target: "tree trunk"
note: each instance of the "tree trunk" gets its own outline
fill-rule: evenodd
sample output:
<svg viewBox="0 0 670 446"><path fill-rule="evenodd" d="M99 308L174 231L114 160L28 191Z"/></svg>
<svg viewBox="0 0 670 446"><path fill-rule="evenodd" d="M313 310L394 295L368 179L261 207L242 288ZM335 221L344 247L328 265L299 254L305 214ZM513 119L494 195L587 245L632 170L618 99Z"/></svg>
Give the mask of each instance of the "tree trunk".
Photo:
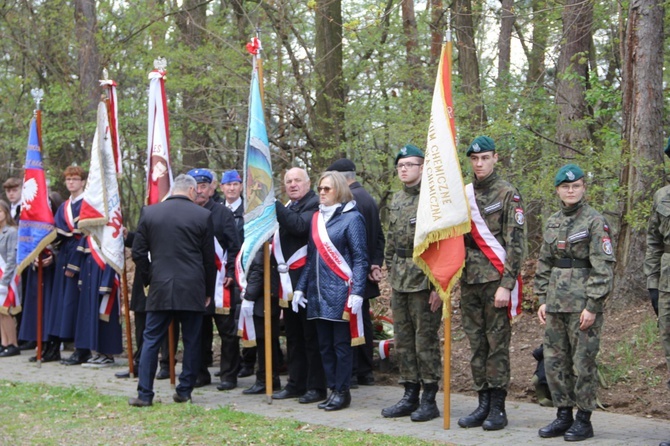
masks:
<svg viewBox="0 0 670 446"><path fill-rule="evenodd" d="M540 26L539 24L546 15L546 0L532 0L532 15L538 19L534 22L537 26L533 26L532 37L532 44L531 55L528 62L529 66L527 77L527 83L530 87L543 85L546 68L545 63L545 57L549 31L547 26Z"/></svg>
<svg viewBox="0 0 670 446"><path fill-rule="evenodd" d="M623 155L624 165L621 170L620 184L624 190L622 215L617 250L617 259L615 287L611 302L615 306L622 306L632 298L645 296L646 282L642 267L646 249L646 224L635 217L640 215L640 208L649 203L655 188L663 184L663 168L654 170L653 166L663 166L662 137L663 87L663 46L657 43L663 41L663 24L664 12L661 0L632 0L630 4L622 57L623 69Z"/></svg>
<svg viewBox="0 0 670 446"><path fill-rule="evenodd" d="M588 80L588 61L591 38L591 31L593 19L593 0L566 0L562 16L563 28L563 42L561 46L558 63L556 102L558 108L557 131L558 150L562 158L574 158L574 153L568 147L577 147L589 139L589 131L584 119L587 114L587 106L585 98L585 87Z"/></svg>
<svg viewBox="0 0 670 446"><path fill-rule="evenodd" d="M314 156L312 170L318 171L326 167L328 162L344 139L344 99L342 37L342 23L341 0L316 0L316 71L318 75L318 83L315 108L316 116L315 136L319 148L313 152Z"/></svg>
<svg viewBox="0 0 670 446"><path fill-rule="evenodd" d="M514 4L514 0L502 0L501 17L501 26L498 45L499 49L498 70L498 78L497 82L498 86L502 86L506 85L508 80L511 54L511 37L514 26L515 16L513 12Z"/></svg>
<svg viewBox="0 0 670 446"><path fill-rule="evenodd" d="M486 127L487 119L486 113L483 103L481 91L480 77L476 47L474 40L474 30L472 14L472 0L455 0L454 23L457 39L456 46L458 50L458 68L462 84L461 88L465 97L460 108L471 107L467 110L463 110L464 116L471 117L465 122L461 121L461 130L458 136L469 140L475 133L479 133Z"/></svg>
<svg viewBox="0 0 670 446"><path fill-rule="evenodd" d="M405 39L406 56L406 60L408 68L407 84L412 91L421 87L422 83L420 74L421 61L417 53L418 47L418 33L414 5L414 0L402 0L401 7L402 13L403 31Z"/></svg>
<svg viewBox="0 0 670 446"><path fill-rule="evenodd" d="M208 130L208 124L212 120L205 114L206 88L198 82L195 87L185 89L182 94L182 106L181 117L182 141L181 145L183 165L184 169L190 169L196 167L204 167L208 165L207 149L212 145ZM184 0L183 9L176 17L176 22L180 32L179 42L194 52L205 43L206 16L207 6L202 4L201 0ZM182 62L184 66L183 71L186 76L196 77L201 69L188 62Z"/></svg>
<svg viewBox="0 0 670 446"><path fill-rule="evenodd" d="M430 66L436 66L438 62L441 52L441 48L444 37L444 27L451 25L447 22L447 18L442 0L430 0L431 16L431 21L430 25L431 33L430 64Z"/></svg>

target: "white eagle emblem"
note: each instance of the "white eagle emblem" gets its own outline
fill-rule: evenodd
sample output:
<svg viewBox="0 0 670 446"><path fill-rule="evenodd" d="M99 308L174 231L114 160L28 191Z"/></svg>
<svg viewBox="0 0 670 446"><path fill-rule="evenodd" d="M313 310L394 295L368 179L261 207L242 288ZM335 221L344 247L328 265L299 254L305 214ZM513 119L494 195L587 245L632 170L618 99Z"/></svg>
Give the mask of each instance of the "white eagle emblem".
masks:
<svg viewBox="0 0 670 446"><path fill-rule="evenodd" d="M31 178L23 183L22 192L22 210L24 209L28 212L31 208L31 204L37 195L38 189L38 185L34 178Z"/></svg>

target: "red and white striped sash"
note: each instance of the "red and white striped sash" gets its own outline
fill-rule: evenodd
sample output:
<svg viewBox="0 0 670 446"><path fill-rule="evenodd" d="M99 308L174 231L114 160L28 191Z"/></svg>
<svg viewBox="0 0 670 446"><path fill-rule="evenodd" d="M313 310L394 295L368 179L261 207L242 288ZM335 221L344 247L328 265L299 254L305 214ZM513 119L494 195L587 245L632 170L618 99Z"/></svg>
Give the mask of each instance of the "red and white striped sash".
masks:
<svg viewBox="0 0 670 446"><path fill-rule="evenodd" d="M316 212L312 219L312 235L317 250L324 261L331 270L347 284L348 288L348 295L351 293L352 285L353 272L342 255L332 242L327 231L325 221L321 212ZM362 316L353 314L347 300L344 310L342 318L349 321L351 337L351 345L354 346L365 344Z"/></svg>
<svg viewBox="0 0 670 446"><path fill-rule="evenodd" d="M215 247L215 262L217 269L214 297L215 309L216 314L220 314L229 315L231 307L231 289L223 286L226 278L227 250L223 250L216 237L214 241Z"/></svg>
<svg viewBox="0 0 670 446"><path fill-rule="evenodd" d="M20 282L21 276L15 273L8 285L8 292L5 296L0 295L0 313L7 314L17 314L21 312L22 306L21 308L20 289L21 291ZM6 268L6 260L0 256L0 280L3 276Z"/></svg>
<svg viewBox="0 0 670 446"><path fill-rule="evenodd" d="M253 319L253 315L243 316L241 311L238 322L238 336L242 338L242 343L243 347L252 347L256 346L256 334ZM235 260L235 269L236 279L242 293L243 294L246 292L247 284L246 276L241 265L241 258L243 251L241 248Z"/></svg>
<svg viewBox="0 0 670 446"><path fill-rule="evenodd" d="M280 285L279 294L280 298L279 303L281 308L288 308L288 304L293 298L293 288L289 272L291 270L295 270L304 266L306 262L307 252L307 245L300 248L287 260L285 259L281 245L279 230L274 233L272 248L274 256L277 262L277 268L279 273Z"/></svg>
<svg viewBox="0 0 670 446"><path fill-rule="evenodd" d="M465 188L471 209L471 215L472 227L471 234L477 245L501 275L504 273L504 265L506 258L506 252L504 248L490 231L477 205L474 190L473 184L469 183ZM522 310L521 306L522 302L522 283L521 276L519 273L514 287L511 292L510 300L508 310L508 315L510 319L520 314Z"/></svg>

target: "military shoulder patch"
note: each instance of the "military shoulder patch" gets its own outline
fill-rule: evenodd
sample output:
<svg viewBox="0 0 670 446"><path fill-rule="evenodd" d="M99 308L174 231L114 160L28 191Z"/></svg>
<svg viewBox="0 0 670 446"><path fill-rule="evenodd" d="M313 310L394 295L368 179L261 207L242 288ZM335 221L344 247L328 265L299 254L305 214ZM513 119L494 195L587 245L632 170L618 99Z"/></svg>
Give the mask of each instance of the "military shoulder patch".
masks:
<svg viewBox="0 0 670 446"><path fill-rule="evenodd" d="M516 194L514 194L512 199L513 199L514 202L520 202L521 198L520 195Z"/></svg>
<svg viewBox="0 0 670 446"><path fill-rule="evenodd" d="M514 217L517 224L522 225L525 223L525 218L524 213L522 208L516 208L515 211L515 215Z"/></svg>
<svg viewBox="0 0 670 446"><path fill-rule="evenodd" d="M608 255L612 255L613 253L613 248L611 243L611 239L608 237L603 237L602 240L602 248L604 253Z"/></svg>
<svg viewBox="0 0 670 446"><path fill-rule="evenodd" d="M604 224L603 227L604 231L608 233L609 233L610 228L609 227L607 224Z"/></svg>
<svg viewBox="0 0 670 446"><path fill-rule="evenodd" d="M409 222L411 225L415 225L416 223L416 217L411 217L409 221Z"/></svg>

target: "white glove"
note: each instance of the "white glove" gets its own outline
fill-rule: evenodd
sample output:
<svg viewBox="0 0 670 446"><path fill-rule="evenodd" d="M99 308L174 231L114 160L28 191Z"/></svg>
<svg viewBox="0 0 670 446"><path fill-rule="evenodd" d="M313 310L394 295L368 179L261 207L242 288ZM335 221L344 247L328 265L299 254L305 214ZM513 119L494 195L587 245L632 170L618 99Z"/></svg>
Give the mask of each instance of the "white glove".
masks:
<svg viewBox="0 0 670 446"><path fill-rule="evenodd" d="M255 302L247 300L242 300L241 308L240 312L240 316L245 318L254 316L253 315L253 313Z"/></svg>
<svg viewBox="0 0 670 446"><path fill-rule="evenodd" d="M295 313L299 313L299 307L301 307L305 308L308 301L307 300L302 291L295 291L293 295L292 304L292 308Z"/></svg>
<svg viewBox="0 0 670 446"><path fill-rule="evenodd" d="M7 296L8 292L8 287L4 285L0 285L0 296L4 297L3 298Z"/></svg>
<svg viewBox="0 0 670 446"><path fill-rule="evenodd" d="M348 299L348 304L351 308L351 313L355 315L358 315L361 311L363 303L363 297L356 295L350 295Z"/></svg>

